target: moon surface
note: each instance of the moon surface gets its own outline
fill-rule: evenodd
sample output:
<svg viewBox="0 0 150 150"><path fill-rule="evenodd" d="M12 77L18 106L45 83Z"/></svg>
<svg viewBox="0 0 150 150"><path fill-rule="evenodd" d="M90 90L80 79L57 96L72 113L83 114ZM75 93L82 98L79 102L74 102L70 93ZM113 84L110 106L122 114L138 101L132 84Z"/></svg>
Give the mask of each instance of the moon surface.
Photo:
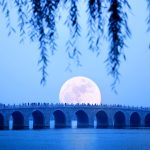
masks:
<svg viewBox="0 0 150 150"><path fill-rule="evenodd" d="M76 76L78 77L74 77L66 81L62 86L60 91L59 96L60 103L77 104L77 103L82 104L101 104L101 94L99 89L95 82L90 79L86 77L80 76Z"/></svg>

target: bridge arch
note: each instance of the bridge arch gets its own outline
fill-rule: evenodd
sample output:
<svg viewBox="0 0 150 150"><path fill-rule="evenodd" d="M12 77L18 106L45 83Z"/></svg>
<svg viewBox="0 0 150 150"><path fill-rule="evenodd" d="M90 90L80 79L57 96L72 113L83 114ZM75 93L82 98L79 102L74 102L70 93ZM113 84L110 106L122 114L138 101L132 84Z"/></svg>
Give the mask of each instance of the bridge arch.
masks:
<svg viewBox="0 0 150 150"><path fill-rule="evenodd" d="M4 128L4 117L0 112L0 130L3 130Z"/></svg>
<svg viewBox="0 0 150 150"><path fill-rule="evenodd" d="M12 128L13 130L17 130L24 129L24 118L23 114L19 111L14 111L12 114L13 123Z"/></svg>
<svg viewBox="0 0 150 150"><path fill-rule="evenodd" d="M145 127L150 127L150 113L148 113L145 117Z"/></svg>
<svg viewBox="0 0 150 150"><path fill-rule="evenodd" d="M135 112L133 112L130 117L130 127L140 127L141 121L141 119L139 113Z"/></svg>
<svg viewBox="0 0 150 150"><path fill-rule="evenodd" d="M115 113L114 118L114 128L125 128L126 122L125 121L126 119L124 113L121 111L119 111Z"/></svg>
<svg viewBox="0 0 150 150"><path fill-rule="evenodd" d="M55 128L65 128L66 126L66 117L63 111L59 110L57 110L53 112L55 123Z"/></svg>
<svg viewBox="0 0 150 150"><path fill-rule="evenodd" d="M36 110L32 112L33 122L33 129L40 129L44 128L44 116L42 112L38 110Z"/></svg>
<svg viewBox="0 0 150 150"><path fill-rule="evenodd" d="M77 119L77 128L88 128L89 126L89 120L88 116L85 111L81 110L79 110L75 112Z"/></svg>
<svg viewBox="0 0 150 150"><path fill-rule="evenodd" d="M99 128L107 128L108 126L108 117L106 112L104 111L98 111L96 114L96 119L97 123L96 127Z"/></svg>

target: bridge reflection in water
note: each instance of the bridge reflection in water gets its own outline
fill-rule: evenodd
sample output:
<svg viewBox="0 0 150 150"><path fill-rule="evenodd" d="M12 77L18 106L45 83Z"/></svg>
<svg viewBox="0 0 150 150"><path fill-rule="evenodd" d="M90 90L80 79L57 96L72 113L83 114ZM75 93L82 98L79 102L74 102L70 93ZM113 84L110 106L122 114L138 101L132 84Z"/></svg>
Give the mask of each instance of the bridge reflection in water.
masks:
<svg viewBox="0 0 150 150"><path fill-rule="evenodd" d="M77 105L62 104L34 103L28 104L30 103L19 105L6 105L0 104L0 130L9 129L17 130L26 129L33 129L56 128L150 128L150 107L134 107L118 105L89 105L81 104L83 105L75 104Z"/></svg>

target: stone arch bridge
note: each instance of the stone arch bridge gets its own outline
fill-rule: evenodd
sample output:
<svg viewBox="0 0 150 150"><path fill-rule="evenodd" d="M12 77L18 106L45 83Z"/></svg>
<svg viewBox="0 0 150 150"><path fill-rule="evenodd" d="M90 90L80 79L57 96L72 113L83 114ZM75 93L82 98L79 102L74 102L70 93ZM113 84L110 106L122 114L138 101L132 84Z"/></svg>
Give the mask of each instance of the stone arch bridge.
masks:
<svg viewBox="0 0 150 150"><path fill-rule="evenodd" d="M10 121L12 121L12 129L29 129L30 125L30 121L32 121L32 128L34 129L51 128L51 122L53 121L55 129L56 128L71 128L72 126L73 121L77 122L76 123L76 127L79 128L87 128L89 127L98 128L149 128L150 126L150 108L138 107L133 107L117 105L84 105L86 104L81 105L75 104L77 105L59 104L51 104L45 103L41 104L37 103L30 103L32 104L27 103L29 104L17 105L0 105L0 128L1 130L6 129L10 129Z"/></svg>

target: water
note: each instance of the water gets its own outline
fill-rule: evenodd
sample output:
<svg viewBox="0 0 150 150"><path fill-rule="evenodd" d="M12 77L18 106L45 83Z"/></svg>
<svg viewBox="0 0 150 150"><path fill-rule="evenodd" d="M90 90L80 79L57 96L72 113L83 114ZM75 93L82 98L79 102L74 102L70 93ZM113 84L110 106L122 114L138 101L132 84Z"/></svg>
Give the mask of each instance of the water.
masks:
<svg viewBox="0 0 150 150"><path fill-rule="evenodd" d="M12 131L0 131L0 150L150 150L150 130L142 129L137 130L135 129L131 130L125 129L116 130L118 129L52 129L48 130L34 130Z"/></svg>

